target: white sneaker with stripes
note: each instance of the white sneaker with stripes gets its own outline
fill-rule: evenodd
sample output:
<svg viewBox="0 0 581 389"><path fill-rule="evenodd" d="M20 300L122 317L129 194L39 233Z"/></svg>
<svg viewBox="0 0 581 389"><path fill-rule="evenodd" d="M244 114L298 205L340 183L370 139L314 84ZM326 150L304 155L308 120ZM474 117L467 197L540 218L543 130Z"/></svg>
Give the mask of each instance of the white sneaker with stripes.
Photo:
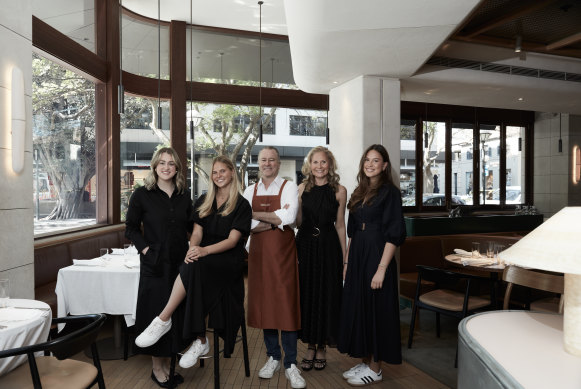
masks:
<svg viewBox="0 0 581 389"><path fill-rule="evenodd" d="M360 363L351 368L343 373L343 377L346 381L347 380L356 376L363 368L367 367L368 366L364 363Z"/></svg>
<svg viewBox="0 0 581 389"><path fill-rule="evenodd" d="M348 383L353 386L363 386L383 381L382 380L382 373L381 369L377 374L368 366L365 367L358 371L358 373L352 377L348 379Z"/></svg>

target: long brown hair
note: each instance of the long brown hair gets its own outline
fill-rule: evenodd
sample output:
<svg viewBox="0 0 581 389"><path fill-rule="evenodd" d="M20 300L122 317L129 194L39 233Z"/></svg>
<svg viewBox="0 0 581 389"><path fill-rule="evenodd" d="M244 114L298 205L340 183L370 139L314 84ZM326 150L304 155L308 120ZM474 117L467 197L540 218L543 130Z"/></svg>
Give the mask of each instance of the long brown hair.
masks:
<svg viewBox="0 0 581 389"><path fill-rule="evenodd" d="M330 150L323 146L317 146L310 150L303 164L302 168L302 172L305 177L303 181L305 184L305 191L308 193L315 184L315 178L312 173L310 166L313 157L315 153L321 152L325 153L326 157L328 161L328 170L327 179L329 184L334 191L337 192L339 186L339 182L340 176L336 173L337 164L333 154Z"/></svg>
<svg viewBox="0 0 581 389"><path fill-rule="evenodd" d="M232 212L235 208L241 188L237 172L233 163L229 158L223 155L221 155L214 158L212 164L212 170L214 169L214 165L218 162L222 163L232 172L232 180L230 184L229 194L223 210L220 214L225 217ZM197 210L201 218L208 216L212 213L212 206L216 196L217 190L215 183L211 180L211 184L204 200Z"/></svg>
<svg viewBox="0 0 581 389"><path fill-rule="evenodd" d="M165 153L171 155L174 161L176 169L176 173L172 179L176 188L177 188L179 194L183 193L186 188L186 182L183 173L183 166L176 151L170 147L163 147L157 150L152 159L150 165L150 170L148 174L145 179L145 186L148 190L152 190L157 184L158 176L156 170L161 158L161 155Z"/></svg>
<svg viewBox="0 0 581 389"><path fill-rule="evenodd" d="M363 154L360 161L357 179L358 185L351 196L347 206L350 211L354 210L360 203L371 203L373 199L377 194L379 188L385 184L393 184L393 181L391 173L391 165L388 153L384 146L379 144L375 144L368 147ZM386 169L379 175L377 183L372 186L370 180L365 174L364 169L364 164L368 153L373 150L376 151L382 156L383 162L387 162Z"/></svg>

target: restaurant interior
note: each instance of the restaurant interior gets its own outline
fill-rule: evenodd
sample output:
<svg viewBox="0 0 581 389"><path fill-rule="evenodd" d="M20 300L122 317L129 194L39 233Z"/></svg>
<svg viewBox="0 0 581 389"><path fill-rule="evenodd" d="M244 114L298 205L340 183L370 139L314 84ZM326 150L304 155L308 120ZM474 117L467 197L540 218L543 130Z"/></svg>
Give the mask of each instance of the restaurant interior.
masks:
<svg viewBox="0 0 581 389"><path fill-rule="evenodd" d="M10 388L9 372L19 370L33 383L26 356L5 355L7 350L43 343L58 327L55 318L83 316L96 339L61 357L93 366L91 344L97 344L100 364L91 380L98 388L157 388L149 377L149 358L131 352L140 263L124 233L128 199L147 174L152 154L163 145L173 147L182 161L187 161L187 186L193 200L206 191L212 156L225 153L237 163L244 186L257 180L257 155L264 146L276 146L280 151L282 175L300 184L302 163L311 147L326 146L336 155L341 182L349 196L357 185L358 158L370 144L382 144L389 153L393 178L401 191L407 239L397 250L403 365L385 365L380 387L447 388L581 388L581 242L579 238L581 203L581 1L577 0L412 0L404 2L369 1L243 0L1 0L0 27L0 280L0 388ZM185 388L290 387L284 377L266 381L256 376L266 353L260 331L249 327L231 356L220 355L219 344L205 363L182 372ZM340 373L351 366L350 358L330 347L325 371L302 373L309 388L350 388ZM118 254L122 272L95 274L111 265ZM107 258L93 268L80 261ZM299 357L308 348L299 342Z"/></svg>

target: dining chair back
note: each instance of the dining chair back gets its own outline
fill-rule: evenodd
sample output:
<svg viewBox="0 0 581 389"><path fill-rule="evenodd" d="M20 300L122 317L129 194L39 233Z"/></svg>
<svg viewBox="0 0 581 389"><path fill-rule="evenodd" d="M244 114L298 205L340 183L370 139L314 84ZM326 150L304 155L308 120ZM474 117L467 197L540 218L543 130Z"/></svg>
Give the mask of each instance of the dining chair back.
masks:
<svg viewBox="0 0 581 389"><path fill-rule="evenodd" d="M416 292L412 312L408 341L408 348L411 348L414 334L416 316L419 309L425 309L436 313L436 327L437 337L440 337L440 314L454 317L461 319L467 316L471 313L477 310L493 306L490 297L472 296L471 291L475 280L488 283L492 281L488 278L480 277L422 265L417 265L418 273ZM435 289L426 293L422 293L421 285L424 280L430 281L434 283Z"/></svg>
<svg viewBox="0 0 581 389"><path fill-rule="evenodd" d="M511 294L514 284L553 293L563 295L564 291L564 275L557 273L551 273L543 272L533 269L527 269L517 266L511 265L506 267L503 273L503 280L507 283L503 307L505 310L509 308ZM562 313L563 307L563 303L562 298L545 298L530 303L530 310L549 312Z"/></svg>
<svg viewBox="0 0 581 389"><path fill-rule="evenodd" d="M24 364L11 371L0 378L0 388L12 388L57 389L73 387L88 388L97 383L100 389L105 389L104 381L97 348L95 341L100 330L106 318L105 314L89 314L91 315L72 316L52 319L52 324L64 324L64 329L47 341L39 344L12 349L0 351L0 358L22 355L28 355L28 366ZM87 348L91 347L93 364L76 360L69 358ZM36 352L44 352L45 356L34 357Z"/></svg>

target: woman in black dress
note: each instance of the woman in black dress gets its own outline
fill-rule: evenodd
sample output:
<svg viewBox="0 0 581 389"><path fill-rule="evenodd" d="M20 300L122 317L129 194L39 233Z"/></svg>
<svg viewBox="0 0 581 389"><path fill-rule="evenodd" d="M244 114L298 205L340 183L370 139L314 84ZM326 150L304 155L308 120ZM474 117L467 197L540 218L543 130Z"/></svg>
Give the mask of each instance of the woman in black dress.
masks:
<svg viewBox="0 0 581 389"><path fill-rule="evenodd" d="M198 199L194 207L194 230L190 240L190 245L166 305L156 312L161 312L136 339L136 344L146 346L156 343L172 326L172 316L180 304L185 299L182 337L186 340L195 340L179 361L180 367L187 368L193 366L200 356L207 354L209 350L208 340L205 334L206 329L205 318L209 315L208 326L215 329L225 339L227 354L232 352L237 331L243 317L244 284L243 273L245 254L244 243L250 231L252 212L249 202L241 195L239 181L233 164L226 156L219 156L214 159L212 166L212 183L207 193Z"/></svg>
<svg viewBox="0 0 581 389"><path fill-rule="evenodd" d="M331 151L324 147L319 146L312 149L308 154L302 169L305 179L299 186L299 210L297 216L297 224L299 228L296 239L299 268L301 315L301 326L300 337L302 341L308 344L308 350L301 363L302 369L306 371L311 369L322 370L326 365L326 345L336 345L340 309L341 305L343 259L346 245L345 229L346 188L339 184L339 177L336 171L336 161Z"/></svg>
<svg viewBox="0 0 581 389"><path fill-rule="evenodd" d="M349 240L344 268L345 285L343 291L338 346L340 352L346 353L355 358L361 358L362 362L344 373L343 377L352 385L361 386L382 380L381 363L401 364L401 350L397 271L397 265L394 257L395 249L404 242L406 236L402 210L401 195L399 189L393 184L388 153L382 145L372 145L365 152L361 158L357 180L358 184L348 203L349 214L347 230Z"/></svg>
<svg viewBox="0 0 581 389"><path fill-rule="evenodd" d="M125 235L135 246L140 253L140 277L136 316L136 331L143 331L164 306L171 293L173 282L178 273L180 265L188 249L188 234L191 233L193 224L191 218L193 211L192 202L186 188L182 165L176 152L171 148L165 147L158 150L152 158L150 171L145 180L145 185L135 190L130 199L126 220L126 230ZM159 386L167 386L169 373L169 364L172 353L183 348L179 341L180 337L177 333L178 327L153 347L144 348L138 351L152 356L153 367L151 377ZM176 375L176 382L184 382L181 376Z"/></svg>

